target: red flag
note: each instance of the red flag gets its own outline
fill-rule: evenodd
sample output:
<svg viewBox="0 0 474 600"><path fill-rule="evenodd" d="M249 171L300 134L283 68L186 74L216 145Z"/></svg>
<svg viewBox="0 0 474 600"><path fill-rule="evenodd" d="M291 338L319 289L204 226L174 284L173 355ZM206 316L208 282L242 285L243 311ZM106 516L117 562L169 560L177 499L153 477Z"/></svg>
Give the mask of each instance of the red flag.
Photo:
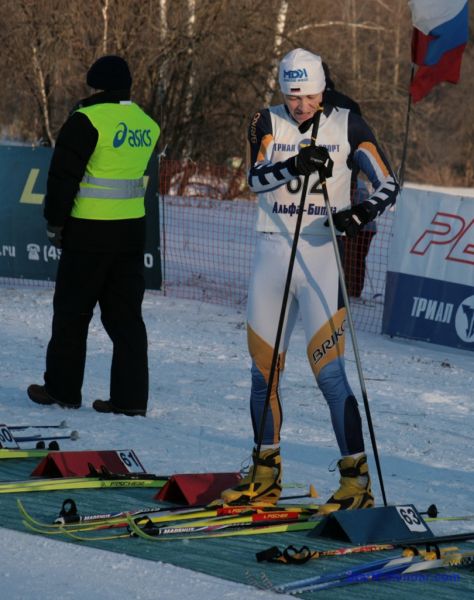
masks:
<svg viewBox="0 0 474 600"><path fill-rule="evenodd" d="M453 0L448 4L443 0L410 0L414 28L412 40L412 62L419 66L410 85L410 91L413 101L417 102L427 95L435 85L444 81L455 83L459 82L462 57L468 38L468 8L466 0Z"/></svg>

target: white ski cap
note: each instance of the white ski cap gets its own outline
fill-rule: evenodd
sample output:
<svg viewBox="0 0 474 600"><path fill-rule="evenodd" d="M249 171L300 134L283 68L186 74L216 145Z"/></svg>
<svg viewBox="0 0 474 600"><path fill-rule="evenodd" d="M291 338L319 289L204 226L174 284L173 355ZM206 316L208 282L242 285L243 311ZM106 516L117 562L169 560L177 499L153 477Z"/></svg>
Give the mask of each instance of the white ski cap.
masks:
<svg viewBox="0 0 474 600"><path fill-rule="evenodd" d="M284 56L280 63L279 70L279 81L281 92L285 95L304 95L317 94L323 92L326 86L326 81L321 57L303 49L297 48Z"/></svg>

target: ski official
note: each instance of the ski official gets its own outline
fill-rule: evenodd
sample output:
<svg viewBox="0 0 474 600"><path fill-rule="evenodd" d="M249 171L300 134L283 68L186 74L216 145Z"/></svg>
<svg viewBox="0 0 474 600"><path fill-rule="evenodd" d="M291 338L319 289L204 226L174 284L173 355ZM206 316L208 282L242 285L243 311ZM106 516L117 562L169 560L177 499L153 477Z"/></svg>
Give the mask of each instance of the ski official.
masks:
<svg viewBox="0 0 474 600"><path fill-rule="evenodd" d="M78 103L60 131L49 169L44 207L48 236L51 243L62 249L58 267L53 305L52 335L47 348L44 385L29 385L27 392L34 403L78 409L81 405L88 329L95 305L99 304L102 323L113 344L109 400L94 400L93 407L98 412L145 416L148 402L148 375L147 336L141 309L145 286L144 273L145 213L143 176L160 134L160 127L130 99L132 78L127 62L119 56L103 56L92 65L87 74L87 84L97 92Z"/></svg>

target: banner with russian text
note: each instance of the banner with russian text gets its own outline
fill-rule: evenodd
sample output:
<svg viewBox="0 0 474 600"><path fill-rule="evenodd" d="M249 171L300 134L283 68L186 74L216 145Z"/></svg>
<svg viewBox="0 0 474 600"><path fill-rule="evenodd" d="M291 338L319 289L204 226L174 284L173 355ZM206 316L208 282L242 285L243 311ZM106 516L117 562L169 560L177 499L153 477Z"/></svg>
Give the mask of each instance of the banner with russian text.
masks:
<svg viewBox="0 0 474 600"><path fill-rule="evenodd" d="M420 340L452 347L474 350L474 197L453 195L449 193L429 191L405 187L398 201L387 274L382 331L388 335Z"/></svg>
<svg viewBox="0 0 474 600"><path fill-rule="evenodd" d="M46 190L46 181L52 153L52 148L34 147L8 146L0 145L0 278L43 280L55 280L60 251L48 242L42 204ZM151 289L161 289L161 262L157 190L158 174L157 158L154 154L147 168L145 204L147 216L147 238L144 259L146 288Z"/></svg>

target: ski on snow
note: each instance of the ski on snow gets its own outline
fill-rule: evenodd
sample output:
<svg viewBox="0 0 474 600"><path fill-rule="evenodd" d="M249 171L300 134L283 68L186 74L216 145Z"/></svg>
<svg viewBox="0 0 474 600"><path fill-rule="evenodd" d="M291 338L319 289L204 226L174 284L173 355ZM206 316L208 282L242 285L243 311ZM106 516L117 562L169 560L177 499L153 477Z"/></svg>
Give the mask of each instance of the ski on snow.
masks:
<svg viewBox="0 0 474 600"><path fill-rule="evenodd" d="M136 475L132 474L94 477L74 477L33 479L17 481L0 482L0 493L22 493L40 491L40 492L76 489L115 488L143 487L152 488L160 488L168 481L168 477L166 477L150 474L141 473Z"/></svg>
<svg viewBox="0 0 474 600"><path fill-rule="evenodd" d="M160 508L119 513L109 518L93 520L84 520L73 523L61 523L63 517L59 517L59 523L45 523L33 518L26 510L21 501L17 499L17 504L25 526L38 532L50 535L70 533L90 532L107 529L117 529L129 526L127 518L132 518L136 524L146 526L147 531L156 526L178 527L210 527L217 526L236 527L246 525L256 525L271 523L293 522L307 520L317 512L317 506L295 506L289 505L284 507L266 506L234 506L210 507L203 509L190 508L172 509ZM190 525L179 525L186 520Z"/></svg>
<svg viewBox="0 0 474 600"><path fill-rule="evenodd" d="M16 459L39 458L43 458L48 455L51 451L55 451L59 450L59 445L58 447L57 442L54 446L52 441L47 449L40 439L35 448L10 449L0 448L0 459Z"/></svg>

